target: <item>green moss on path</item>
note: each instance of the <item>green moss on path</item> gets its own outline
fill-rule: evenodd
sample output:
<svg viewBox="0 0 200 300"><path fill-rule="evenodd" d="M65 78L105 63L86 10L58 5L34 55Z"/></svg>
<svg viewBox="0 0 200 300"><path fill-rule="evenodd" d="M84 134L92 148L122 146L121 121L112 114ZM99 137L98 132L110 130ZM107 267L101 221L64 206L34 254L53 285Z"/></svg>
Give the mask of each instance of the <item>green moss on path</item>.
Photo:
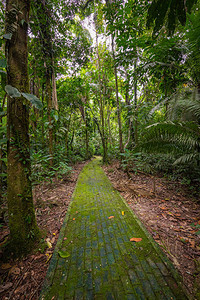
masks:
<svg viewBox="0 0 200 300"><path fill-rule="evenodd" d="M97 158L83 168L78 180L71 204L64 222L60 235L47 275L40 297L40 299L146 299L187 299L187 298L181 287L178 276L170 263L157 245L143 227L142 225L123 200L117 191L114 190L110 182L100 166L100 159ZM141 242L129 242L132 237L142 238ZM114 216L114 218L109 219L110 216Z"/></svg>

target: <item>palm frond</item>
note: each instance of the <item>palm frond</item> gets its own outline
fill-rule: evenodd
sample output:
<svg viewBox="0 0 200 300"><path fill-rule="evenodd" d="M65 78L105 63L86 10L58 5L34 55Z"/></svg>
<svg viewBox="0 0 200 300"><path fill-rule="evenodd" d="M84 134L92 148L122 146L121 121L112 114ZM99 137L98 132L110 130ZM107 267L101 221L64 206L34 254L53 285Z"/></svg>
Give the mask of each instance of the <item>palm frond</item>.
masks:
<svg viewBox="0 0 200 300"><path fill-rule="evenodd" d="M185 154L181 156L177 159L174 161L173 165L176 165L182 163L180 164L184 164L188 163L186 164L196 161L200 161L200 154L198 153L188 153L190 154Z"/></svg>
<svg viewBox="0 0 200 300"><path fill-rule="evenodd" d="M147 130L140 145L142 151L149 153L161 153L176 157L180 156L175 160L176 164L183 162L188 162L195 161L200 159L200 155L199 151L200 147L200 127L197 123L191 122L180 123L171 121L167 122L153 124L147 127Z"/></svg>

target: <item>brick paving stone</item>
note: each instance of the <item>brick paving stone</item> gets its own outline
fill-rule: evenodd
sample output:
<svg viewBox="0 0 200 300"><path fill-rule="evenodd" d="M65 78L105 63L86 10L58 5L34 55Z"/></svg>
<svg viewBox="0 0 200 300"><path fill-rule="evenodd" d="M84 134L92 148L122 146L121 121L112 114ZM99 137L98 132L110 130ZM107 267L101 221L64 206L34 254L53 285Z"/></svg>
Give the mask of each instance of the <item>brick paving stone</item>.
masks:
<svg viewBox="0 0 200 300"><path fill-rule="evenodd" d="M172 265L152 238L147 232L144 227L126 204L117 191L115 191L100 166L100 159L97 158L84 167L80 175L72 198L72 202L65 219L47 274L39 300L76 299L93 299L108 300L117 299L121 300L126 299L159 299L179 299L181 300L188 299L182 288L181 281L179 276ZM130 242L131 237L139 237L143 239L139 242ZM61 257L63 252L69 253L67 258Z"/></svg>

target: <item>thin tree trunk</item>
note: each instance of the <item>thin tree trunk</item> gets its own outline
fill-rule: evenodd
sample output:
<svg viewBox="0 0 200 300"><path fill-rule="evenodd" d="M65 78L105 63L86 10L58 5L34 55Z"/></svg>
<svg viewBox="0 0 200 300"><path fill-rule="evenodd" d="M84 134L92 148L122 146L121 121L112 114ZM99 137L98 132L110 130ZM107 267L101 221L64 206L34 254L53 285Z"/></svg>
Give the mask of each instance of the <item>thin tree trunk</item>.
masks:
<svg viewBox="0 0 200 300"><path fill-rule="evenodd" d="M3 154L3 148L1 144L0 146L0 173L3 173L3 160L2 162ZM4 178L0 177L0 202L2 198L3 186L3 179ZM3 100L2 107L2 111L3 111L5 104L7 94L5 94ZM3 117L1 115L0 120L0 125L1 127L3 120L2 122Z"/></svg>
<svg viewBox="0 0 200 300"><path fill-rule="evenodd" d="M98 45L98 39L97 30L96 32L96 46L97 52L98 70L99 88L100 107L100 114L101 126L102 130L101 131L101 135L103 150L103 161L106 162L108 161L107 144L107 138L105 134L105 130L104 113L104 105L102 97L102 86L100 74L101 69L100 64L100 59ZM98 128L100 129L99 125L98 123Z"/></svg>
<svg viewBox="0 0 200 300"><path fill-rule="evenodd" d="M42 147L43 149L45 144L44 141L44 82L42 85L42 105L43 103L42 112L42 127L41 125L42 133Z"/></svg>
<svg viewBox="0 0 200 300"><path fill-rule="evenodd" d="M137 145L138 141L138 121L137 106L137 79L135 79L134 82L134 100L135 116L135 121L134 124L135 122L134 126L135 124L134 128L135 126L134 135L135 145ZM137 63L137 59L136 57L134 64L134 71L136 72Z"/></svg>
<svg viewBox="0 0 200 300"><path fill-rule="evenodd" d="M39 231L37 227L33 203L32 188L30 179L31 173L30 153L29 130L29 106L22 97L18 98L12 98L8 95L7 116L7 142L8 163L7 172L8 176L7 183L8 184L7 191L8 210L11 245L10 249L15 250L14 255L20 255L30 250L38 236ZM17 25L14 33L12 31L12 38L6 42L6 47L7 67L7 83L12 86L23 92L29 92L28 63L27 38L30 6L30 0L7 0L6 5L6 32L9 32L10 24L13 20L13 15L12 8L17 6L19 9L16 19Z"/></svg>
<svg viewBox="0 0 200 300"><path fill-rule="evenodd" d="M132 112L130 99L129 94L129 83L130 79L126 71L126 79L127 81L126 86L125 99L127 107L127 116L126 121L127 121L126 125L128 129L128 136L127 141L124 147L126 150L126 148L131 149L133 142L134 136L133 123L131 117L131 112Z"/></svg>
<svg viewBox="0 0 200 300"><path fill-rule="evenodd" d="M48 129L49 139L49 152L50 158L49 162L51 167L53 166L53 128L51 112L52 112L52 97L51 80L51 76L50 71L51 70L47 69L46 78L46 88L47 106L47 112L49 125Z"/></svg>
<svg viewBox="0 0 200 300"><path fill-rule="evenodd" d="M117 69L115 59L114 44L114 40L113 35L111 36L112 42L112 51L114 66L115 82L116 101L117 105L117 113L118 119L119 135L119 147L120 153L123 153L124 151L122 136L122 132L121 115L121 110L118 91L118 86Z"/></svg>

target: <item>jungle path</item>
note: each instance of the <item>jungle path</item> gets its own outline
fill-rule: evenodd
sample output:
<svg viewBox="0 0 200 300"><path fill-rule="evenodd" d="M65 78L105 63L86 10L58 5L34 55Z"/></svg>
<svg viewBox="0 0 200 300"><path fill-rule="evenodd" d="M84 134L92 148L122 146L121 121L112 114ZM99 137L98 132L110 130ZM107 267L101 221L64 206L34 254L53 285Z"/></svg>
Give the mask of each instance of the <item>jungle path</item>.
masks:
<svg viewBox="0 0 200 300"><path fill-rule="evenodd" d="M62 227L56 248L54 252L40 297L40 299L97 299L101 300L106 299L178 299L182 300L187 298L184 293L179 282L179 277L169 261L121 197L118 192L114 190L109 180L100 166L100 159L96 158L84 167L79 177L73 196L71 204ZM130 241L131 238L140 238L135 241Z"/></svg>

